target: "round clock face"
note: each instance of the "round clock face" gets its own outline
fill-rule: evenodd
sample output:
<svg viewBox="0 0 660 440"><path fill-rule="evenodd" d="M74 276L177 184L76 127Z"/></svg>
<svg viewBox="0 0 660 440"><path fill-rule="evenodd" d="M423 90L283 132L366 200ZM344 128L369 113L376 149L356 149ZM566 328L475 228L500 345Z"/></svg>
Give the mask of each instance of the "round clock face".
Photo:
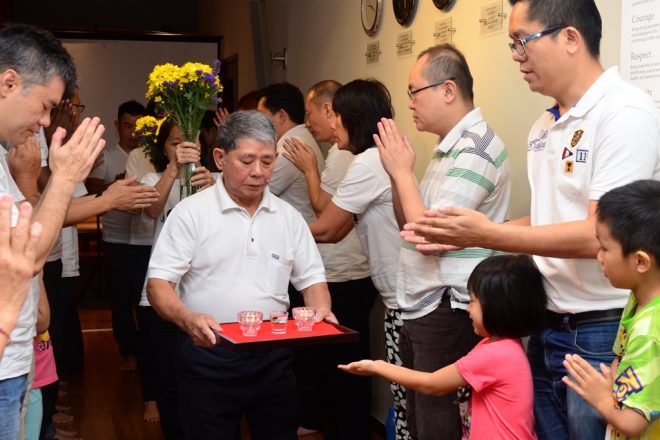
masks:
<svg viewBox="0 0 660 440"><path fill-rule="evenodd" d="M393 0L393 7L395 15L397 22L403 26L407 26L412 20L413 14L418 0Z"/></svg>
<svg viewBox="0 0 660 440"><path fill-rule="evenodd" d="M361 0L361 16L363 28L365 32L368 36L373 36L377 32L382 13L382 0Z"/></svg>
<svg viewBox="0 0 660 440"><path fill-rule="evenodd" d="M453 0L433 0L434 5L439 9L442 10L448 11L452 6L454 2Z"/></svg>

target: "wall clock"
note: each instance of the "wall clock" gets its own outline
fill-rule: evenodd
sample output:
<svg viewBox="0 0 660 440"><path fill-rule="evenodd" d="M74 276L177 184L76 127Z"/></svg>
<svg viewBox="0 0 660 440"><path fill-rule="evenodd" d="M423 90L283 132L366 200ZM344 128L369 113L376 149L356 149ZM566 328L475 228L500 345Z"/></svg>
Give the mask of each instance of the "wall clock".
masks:
<svg viewBox="0 0 660 440"><path fill-rule="evenodd" d="M403 26L407 26L412 20L417 3L417 0L393 0L393 7L395 16L398 23Z"/></svg>
<svg viewBox="0 0 660 440"><path fill-rule="evenodd" d="M450 10L453 5L456 2L453 0L433 0L434 5L439 9L442 10L446 11Z"/></svg>
<svg viewBox="0 0 660 440"><path fill-rule="evenodd" d="M363 29L368 36L373 36L377 32L383 12L383 0L361 0L361 17Z"/></svg>

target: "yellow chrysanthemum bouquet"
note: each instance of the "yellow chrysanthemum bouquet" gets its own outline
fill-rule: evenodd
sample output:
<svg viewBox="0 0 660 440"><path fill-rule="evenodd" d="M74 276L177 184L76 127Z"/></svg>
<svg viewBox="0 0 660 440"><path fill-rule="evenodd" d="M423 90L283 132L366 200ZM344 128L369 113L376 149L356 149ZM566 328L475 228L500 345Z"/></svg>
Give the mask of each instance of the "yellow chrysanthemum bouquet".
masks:
<svg viewBox="0 0 660 440"><path fill-rule="evenodd" d="M160 128L165 119L158 119L152 116L144 116L136 120L136 127L134 131L134 136L147 157L151 160L153 160L155 153L155 147Z"/></svg>
<svg viewBox="0 0 660 440"><path fill-rule="evenodd" d="M180 67L169 63L155 66L147 81L148 89L146 97L155 101L158 109L163 111L174 120L181 130L183 141L196 142L198 132L203 116L209 105L217 101L218 93L222 92L222 86L219 79L220 62L216 60L212 67L206 64L189 62ZM191 185L190 181L195 171L195 163L184 166L181 178L181 199L195 193L195 188Z"/></svg>

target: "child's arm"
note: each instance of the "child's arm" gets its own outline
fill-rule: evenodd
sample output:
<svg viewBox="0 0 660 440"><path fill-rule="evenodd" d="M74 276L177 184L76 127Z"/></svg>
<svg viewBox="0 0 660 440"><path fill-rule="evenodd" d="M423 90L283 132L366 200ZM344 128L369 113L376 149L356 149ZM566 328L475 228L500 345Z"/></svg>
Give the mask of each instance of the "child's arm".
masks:
<svg viewBox="0 0 660 440"><path fill-rule="evenodd" d="M635 437L644 432L648 425L647 419L641 414L632 408L624 407L620 409L616 408L613 399L613 388L614 376L612 371L616 371L616 359L610 368L604 364L600 364L602 374L595 369L586 361L579 356L568 354L565 359L564 364L572 377L565 376L562 378L563 382L597 410L611 425L627 437Z"/></svg>
<svg viewBox="0 0 660 440"><path fill-rule="evenodd" d="M36 330L38 335L48 330L50 322L50 310L46 292L45 285L43 281L43 270L39 276L39 298L38 313L36 325Z"/></svg>
<svg viewBox="0 0 660 440"><path fill-rule="evenodd" d="M338 365L338 369L357 375L379 375L389 380L400 384L407 388L413 389L422 393L438 396L444 395L456 390L460 387L469 385L458 372L454 364L445 367L432 373L415 371L404 367L395 365L379 360L375 361L369 360L363 360L346 365Z"/></svg>

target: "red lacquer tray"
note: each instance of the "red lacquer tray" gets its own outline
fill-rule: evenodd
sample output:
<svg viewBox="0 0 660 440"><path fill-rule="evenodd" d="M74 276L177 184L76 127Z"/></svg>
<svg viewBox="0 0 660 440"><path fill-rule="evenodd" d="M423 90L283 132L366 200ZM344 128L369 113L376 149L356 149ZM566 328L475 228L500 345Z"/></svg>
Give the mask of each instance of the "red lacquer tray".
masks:
<svg viewBox="0 0 660 440"><path fill-rule="evenodd" d="M297 330L294 320L288 320L287 325L287 332L283 334L272 334L270 321L265 321L261 324L261 328L256 336L243 336L238 323L225 323L221 324L223 331L216 333L218 344L233 350L257 350L331 344L352 342L359 340L359 333L349 328L324 321L315 324L311 332L301 332Z"/></svg>

